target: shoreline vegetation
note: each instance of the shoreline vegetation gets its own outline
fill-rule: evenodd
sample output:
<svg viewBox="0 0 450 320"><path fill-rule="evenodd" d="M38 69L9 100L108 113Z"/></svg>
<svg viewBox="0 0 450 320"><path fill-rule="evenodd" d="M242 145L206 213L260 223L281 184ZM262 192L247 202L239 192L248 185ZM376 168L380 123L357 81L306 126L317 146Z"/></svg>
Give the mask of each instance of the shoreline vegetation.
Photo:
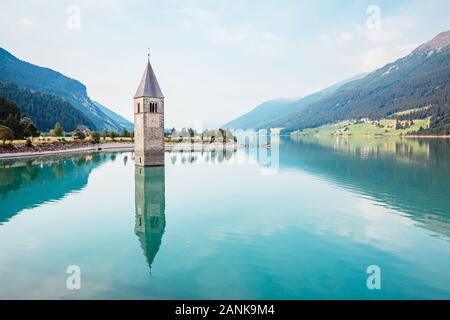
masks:
<svg viewBox="0 0 450 320"><path fill-rule="evenodd" d="M0 161L5 160L20 159L36 157L60 155L90 152L103 152L130 151L134 151L134 143L132 139L119 141L110 139L105 139L105 141L97 144L93 144L89 141L66 140L63 142L57 140L35 143L31 146L26 146L26 141L15 141L9 146L13 146L13 149L2 147L0 150ZM190 139L185 139L181 141L169 141L166 140L164 144L166 152L179 151L199 151L224 150L235 150L246 146L242 144L234 141L229 141L226 143L220 142L190 141ZM324 134L293 134L293 136L302 137L321 137L350 138L364 138L379 139L383 138L392 139L396 138L421 139L450 139L450 135L443 136L441 135L408 135L390 136L346 135Z"/></svg>
<svg viewBox="0 0 450 320"><path fill-rule="evenodd" d="M375 135L369 134L362 134L356 135L348 134L326 133L304 133L294 132L287 135L288 136L311 137L325 137L350 138L366 138L371 139L390 138L423 139L450 139L450 135L419 135L415 134L401 135L391 135L373 134Z"/></svg>
<svg viewBox="0 0 450 320"><path fill-rule="evenodd" d="M376 120L372 120L367 118L363 118L356 120L345 120L334 123L328 124L313 128L307 128L291 132L291 135L308 136L316 136L321 135L345 137L357 136L370 137L399 137L422 138L446 138L450 137L448 134L443 135L439 135L432 133L422 133L430 128L431 117L418 118L409 115L414 115L419 111L428 110L423 108L419 109L408 110L396 113L387 118Z"/></svg>
<svg viewBox="0 0 450 320"><path fill-rule="evenodd" d="M293 131L290 134L297 135L319 135L342 136L355 136L378 137L400 137L429 138L446 138L450 137L450 131L446 130L441 134L435 131L431 130L433 123L433 118L429 113L431 106L425 106L427 107L409 109L394 113L384 118L378 119L363 118L343 120L326 124L312 128L306 128Z"/></svg>
<svg viewBox="0 0 450 320"><path fill-rule="evenodd" d="M0 159L13 159L49 155L54 155L67 153L88 152L96 152L108 150L120 150L134 151L134 132L129 132L126 128L120 133L113 131L105 130L101 132L91 131L87 127L80 126L75 130L71 132L66 132L58 121L50 132L40 132L36 130L32 131L32 134L27 134L22 130L12 130L8 127L0 125ZM184 128L178 131L174 128L164 130L164 136L165 150L170 151L197 150L201 151L206 150L238 149L242 146L237 143L237 139L230 130L223 129L213 130L205 130L198 132L191 128Z"/></svg>
<svg viewBox="0 0 450 320"><path fill-rule="evenodd" d="M21 120L22 114L17 114L15 118L9 115L0 127L0 160L26 158L38 156L57 155L72 153L112 151L134 151L134 133L124 129L121 133L106 130L99 132L90 130L84 126L79 126L75 131L66 132L59 122L55 124L54 128L48 132L39 132L32 122ZM450 135L423 135L417 133L430 126L430 117L418 119L413 116L409 118L404 116L415 114L416 110L410 110L395 114L388 118L377 120L372 120L365 118L354 120L347 120L314 128L299 130L290 133L291 136L324 136L349 138L353 137L376 138L388 138L443 139L450 138ZM178 131L173 128L164 130L165 151L186 151L235 150L245 146L238 141L239 130L235 131L224 129L197 131L191 128L183 128ZM282 128L274 128L269 131L271 135L282 135ZM19 112L13 104L9 104L10 109ZM260 146L270 148L270 143ZM8 123L14 130L3 125ZM242 134L250 134L248 130ZM252 133L258 135L258 130Z"/></svg>
<svg viewBox="0 0 450 320"><path fill-rule="evenodd" d="M93 145L89 143L85 143L69 142L65 144L59 143L52 143L51 147L47 146L47 148L25 147L24 145L18 148L11 150L0 149L0 160L20 159L33 157L50 156L73 153L96 152L130 151L135 150L133 141L126 141L124 142L109 142ZM236 150L243 147L244 145L233 142L229 142L225 144L217 142L215 143L204 143L196 142L192 143L188 142L165 142L164 147L165 151L200 151L223 150Z"/></svg>
<svg viewBox="0 0 450 320"><path fill-rule="evenodd" d="M13 144L0 148L0 160L18 159L35 157L59 155L73 153L95 152L134 151L134 143L131 139L126 141L113 141L109 140L97 144L93 144L88 141L65 140L64 142L56 141L36 143L28 147L24 141L14 141L14 146ZM234 141L225 143L219 142L204 142L196 141L192 143L189 141L165 141L165 151L194 151L227 150L235 150L244 146Z"/></svg>

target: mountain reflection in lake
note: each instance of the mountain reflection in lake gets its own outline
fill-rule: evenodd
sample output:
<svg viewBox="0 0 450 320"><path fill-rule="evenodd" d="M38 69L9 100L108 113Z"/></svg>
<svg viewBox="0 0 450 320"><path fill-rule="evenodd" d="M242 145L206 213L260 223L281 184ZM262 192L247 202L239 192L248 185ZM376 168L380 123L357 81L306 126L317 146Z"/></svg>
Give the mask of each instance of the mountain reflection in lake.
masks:
<svg viewBox="0 0 450 320"><path fill-rule="evenodd" d="M64 198L67 194L81 190L87 183L90 172L95 168L111 158L106 154L90 154L86 155L43 158L0 162L0 197L2 206L0 208L0 224L8 220L14 215L27 208L32 208L46 202L56 201Z"/></svg>
<svg viewBox="0 0 450 320"><path fill-rule="evenodd" d="M345 187L351 190L371 197L381 205L395 208L422 223L427 228L450 238L450 144L448 140L387 139L327 138L302 138L294 137L292 142L287 142L283 153L285 165L301 168Z"/></svg>
<svg viewBox="0 0 450 320"><path fill-rule="evenodd" d="M302 137L271 138L271 150L246 148L233 150L166 152L166 167L135 168L132 153L101 153L0 162L0 275L2 279L0 298L142 298L151 299L178 298L317 299L442 298L450 298L450 172L450 142L444 140L328 138ZM66 289L67 268L70 264L79 266L82 273L82 287L79 291ZM366 269L369 265L379 265L382 271L382 290L368 290ZM268 173L262 170L267 164L267 155L279 167Z"/></svg>

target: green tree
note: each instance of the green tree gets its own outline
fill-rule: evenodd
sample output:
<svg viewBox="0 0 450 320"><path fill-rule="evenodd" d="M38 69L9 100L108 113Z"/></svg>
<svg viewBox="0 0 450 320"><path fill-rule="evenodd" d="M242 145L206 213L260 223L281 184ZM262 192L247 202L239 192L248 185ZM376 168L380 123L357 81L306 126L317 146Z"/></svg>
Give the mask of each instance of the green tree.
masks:
<svg viewBox="0 0 450 320"><path fill-rule="evenodd" d="M194 142L195 131L191 128L188 128L188 132L190 137L191 144L195 143Z"/></svg>
<svg viewBox="0 0 450 320"><path fill-rule="evenodd" d="M4 121L0 122L0 124L7 127L11 129L15 138L19 139L23 138L24 134L22 126L20 124L20 119L21 115L17 114L9 114L7 118Z"/></svg>
<svg viewBox="0 0 450 320"><path fill-rule="evenodd" d="M103 140L106 141L106 138L110 136L110 132L109 131L105 129L102 133Z"/></svg>
<svg viewBox="0 0 450 320"><path fill-rule="evenodd" d="M6 142L6 141L10 141L14 139L13 131L8 127L0 125L0 140L2 140L4 146Z"/></svg>
<svg viewBox="0 0 450 320"><path fill-rule="evenodd" d="M99 144L100 142L100 136L99 132L92 132L91 137L91 143L94 144Z"/></svg>
<svg viewBox="0 0 450 320"><path fill-rule="evenodd" d="M119 137L118 136L117 132L113 131L110 132L110 136L113 142L114 140L115 142L115 138Z"/></svg>
<svg viewBox="0 0 450 320"><path fill-rule="evenodd" d="M25 116L15 102L9 100L3 97L0 97L0 125L7 127L12 130L13 134L16 139L22 139L25 135L25 137L32 136L38 136L39 134L36 126L31 119ZM0 86L1 88L1 81ZM1 89L0 92L1 95Z"/></svg>
<svg viewBox="0 0 450 320"><path fill-rule="evenodd" d="M25 147L33 147L32 141L30 137L27 137L25 145L27 146Z"/></svg>
<svg viewBox="0 0 450 320"><path fill-rule="evenodd" d="M201 141L203 142L205 137L207 133L207 130L206 129L202 132L201 137Z"/></svg>
<svg viewBox="0 0 450 320"><path fill-rule="evenodd" d="M53 131L55 136L59 137L63 135L64 131L63 127L61 126L60 122L56 122L55 127L54 125L54 129Z"/></svg>
<svg viewBox="0 0 450 320"><path fill-rule="evenodd" d="M39 132L34 124L35 123L29 123L26 127L24 131L24 135L27 137L38 137L40 133Z"/></svg>
<svg viewBox="0 0 450 320"><path fill-rule="evenodd" d="M129 130L128 132L127 128L124 128L122 132L122 137L129 137L130 135Z"/></svg>
<svg viewBox="0 0 450 320"><path fill-rule="evenodd" d="M227 141L227 131L225 129L221 128L219 128L220 136L221 134L223 143L224 145Z"/></svg>

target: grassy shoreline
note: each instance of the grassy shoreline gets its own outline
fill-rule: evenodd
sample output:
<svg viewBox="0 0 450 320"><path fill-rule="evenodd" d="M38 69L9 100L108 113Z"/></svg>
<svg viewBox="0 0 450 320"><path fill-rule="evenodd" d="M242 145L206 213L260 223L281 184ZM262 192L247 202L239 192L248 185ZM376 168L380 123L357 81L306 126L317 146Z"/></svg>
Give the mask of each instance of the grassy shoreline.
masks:
<svg viewBox="0 0 450 320"><path fill-rule="evenodd" d="M331 133L327 134L326 133L316 134L293 133L292 133L291 136L308 137L327 137L350 138L354 137L355 138L374 138L378 139L385 138L407 138L412 139L410 138L417 139L450 139L450 135L353 135L335 134Z"/></svg>
<svg viewBox="0 0 450 320"><path fill-rule="evenodd" d="M427 119L417 119L400 121L393 119L372 120L364 119L358 121L352 120L346 120L331 124L327 124L316 128L309 128L292 132L293 135L320 135L343 136L356 136L379 137L421 136L422 135L414 134L422 128L428 128L430 119L426 118Z"/></svg>

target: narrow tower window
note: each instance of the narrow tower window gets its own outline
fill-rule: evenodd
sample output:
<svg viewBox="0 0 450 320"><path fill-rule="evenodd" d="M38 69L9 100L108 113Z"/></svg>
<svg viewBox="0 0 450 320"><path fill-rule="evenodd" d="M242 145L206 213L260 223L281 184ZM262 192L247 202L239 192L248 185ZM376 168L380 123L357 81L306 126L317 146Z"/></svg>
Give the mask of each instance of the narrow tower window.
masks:
<svg viewBox="0 0 450 320"><path fill-rule="evenodd" d="M157 103L155 102L151 102L150 105L150 112L152 113L156 113L157 111Z"/></svg>
<svg viewBox="0 0 450 320"><path fill-rule="evenodd" d="M140 113L140 103L138 103L137 106L137 113Z"/></svg>

